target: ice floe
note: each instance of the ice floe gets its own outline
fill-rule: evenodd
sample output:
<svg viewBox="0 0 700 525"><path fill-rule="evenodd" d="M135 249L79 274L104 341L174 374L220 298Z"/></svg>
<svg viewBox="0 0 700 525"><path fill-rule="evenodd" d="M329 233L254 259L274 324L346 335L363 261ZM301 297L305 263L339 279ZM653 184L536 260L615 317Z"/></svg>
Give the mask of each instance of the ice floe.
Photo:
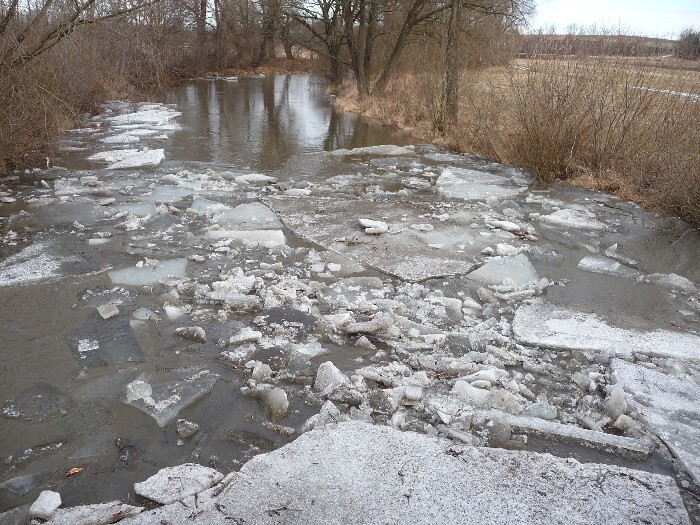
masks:
<svg viewBox="0 0 700 525"><path fill-rule="evenodd" d="M550 304L540 300L536 300L517 309L513 323L513 331L519 341L526 344L559 350L586 350L598 352L610 356L630 357L635 353L651 356L680 358L700 361L700 337L694 334L660 329L651 331L643 330L629 330L612 326L594 314L580 312Z"/></svg>

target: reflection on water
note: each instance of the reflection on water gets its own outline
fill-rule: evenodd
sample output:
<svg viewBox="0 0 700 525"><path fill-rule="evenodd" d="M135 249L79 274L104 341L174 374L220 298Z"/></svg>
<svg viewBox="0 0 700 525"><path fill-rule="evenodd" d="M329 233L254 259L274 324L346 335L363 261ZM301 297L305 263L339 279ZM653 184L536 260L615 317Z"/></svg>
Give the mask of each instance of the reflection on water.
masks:
<svg viewBox="0 0 700 525"><path fill-rule="evenodd" d="M318 151L390 143L406 144L412 142L408 135L369 123L367 120L333 111L331 97L325 95L326 84L320 77L309 75L270 75L266 76L240 76L237 81L220 80L216 81L199 80L188 83L171 91L164 101L176 104L182 115L179 119L183 129L173 134L168 150L168 157L175 160L196 161L228 165L240 168L246 166L258 171L273 171L279 169L293 156Z"/></svg>

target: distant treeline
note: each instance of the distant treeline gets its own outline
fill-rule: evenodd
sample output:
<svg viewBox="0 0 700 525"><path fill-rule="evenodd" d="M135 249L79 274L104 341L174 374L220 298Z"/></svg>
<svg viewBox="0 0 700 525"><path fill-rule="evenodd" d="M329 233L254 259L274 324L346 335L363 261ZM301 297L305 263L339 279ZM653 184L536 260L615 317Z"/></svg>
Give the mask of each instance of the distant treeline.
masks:
<svg viewBox="0 0 700 525"><path fill-rule="evenodd" d="M578 56L591 55L646 56L661 56L677 54L679 47L678 41L663 39L624 35L591 35L569 34L564 35L550 34L532 34L522 35L519 53L520 57L529 57L545 55L574 55Z"/></svg>

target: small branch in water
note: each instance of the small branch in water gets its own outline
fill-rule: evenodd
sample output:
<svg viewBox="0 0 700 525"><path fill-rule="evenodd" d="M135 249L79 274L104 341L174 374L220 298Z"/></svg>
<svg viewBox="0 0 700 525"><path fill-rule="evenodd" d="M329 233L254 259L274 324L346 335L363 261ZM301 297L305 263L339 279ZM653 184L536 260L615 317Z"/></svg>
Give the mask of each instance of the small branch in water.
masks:
<svg viewBox="0 0 700 525"><path fill-rule="evenodd" d="M698 231L700 231L700 228L693 228L695 229L686 230L678 239L674 240L671 244L671 246L673 246L683 238L686 234Z"/></svg>

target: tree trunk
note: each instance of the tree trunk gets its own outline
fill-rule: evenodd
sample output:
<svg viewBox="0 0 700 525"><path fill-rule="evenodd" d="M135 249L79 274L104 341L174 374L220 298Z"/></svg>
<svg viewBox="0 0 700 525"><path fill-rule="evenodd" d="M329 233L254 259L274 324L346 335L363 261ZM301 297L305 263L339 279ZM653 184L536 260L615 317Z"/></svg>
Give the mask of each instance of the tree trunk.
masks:
<svg viewBox="0 0 700 525"><path fill-rule="evenodd" d="M336 48L329 46L330 63L331 71L331 81L333 85L339 85L342 83L340 62L338 58L340 50Z"/></svg>
<svg viewBox="0 0 700 525"><path fill-rule="evenodd" d="M391 77L396 69L399 60L408 40L409 35L414 26L419 22L421 9L427 0L415 0L406 16L404 23L398 36L391 54L382 74L372 90L372 94L382 95L385 90Z"/></svg>
<svg viewBox="0 0 700 525"><path fill-rule="evenodd" d="M455 126L458 122L458 109L459 95L458 91L459 75L459 70L456 45L457 31L459 22L461 2L455 0L452 4L449 21L445 54L445 66L444 89L443 95L444 105L443 107L444 113L439 124L442 132L446 125Z"/></svg>
<svg viewBox="0 0 700 525"><path fill-rule="evenodd" d="M196 8L197 16L196 21L197 39L200 43L205 40L206 30L207 4L207 0L196 0Z"/></svg>
<svg viewBox="0 0 700 525"><path fill-rule="evenodd" d="M280 33L280 38L284 49L285 55L288 60L293 60L294 58L292 51L292 44L289 38L289 32L290 30L288 22L282 29Z"/></svg>

